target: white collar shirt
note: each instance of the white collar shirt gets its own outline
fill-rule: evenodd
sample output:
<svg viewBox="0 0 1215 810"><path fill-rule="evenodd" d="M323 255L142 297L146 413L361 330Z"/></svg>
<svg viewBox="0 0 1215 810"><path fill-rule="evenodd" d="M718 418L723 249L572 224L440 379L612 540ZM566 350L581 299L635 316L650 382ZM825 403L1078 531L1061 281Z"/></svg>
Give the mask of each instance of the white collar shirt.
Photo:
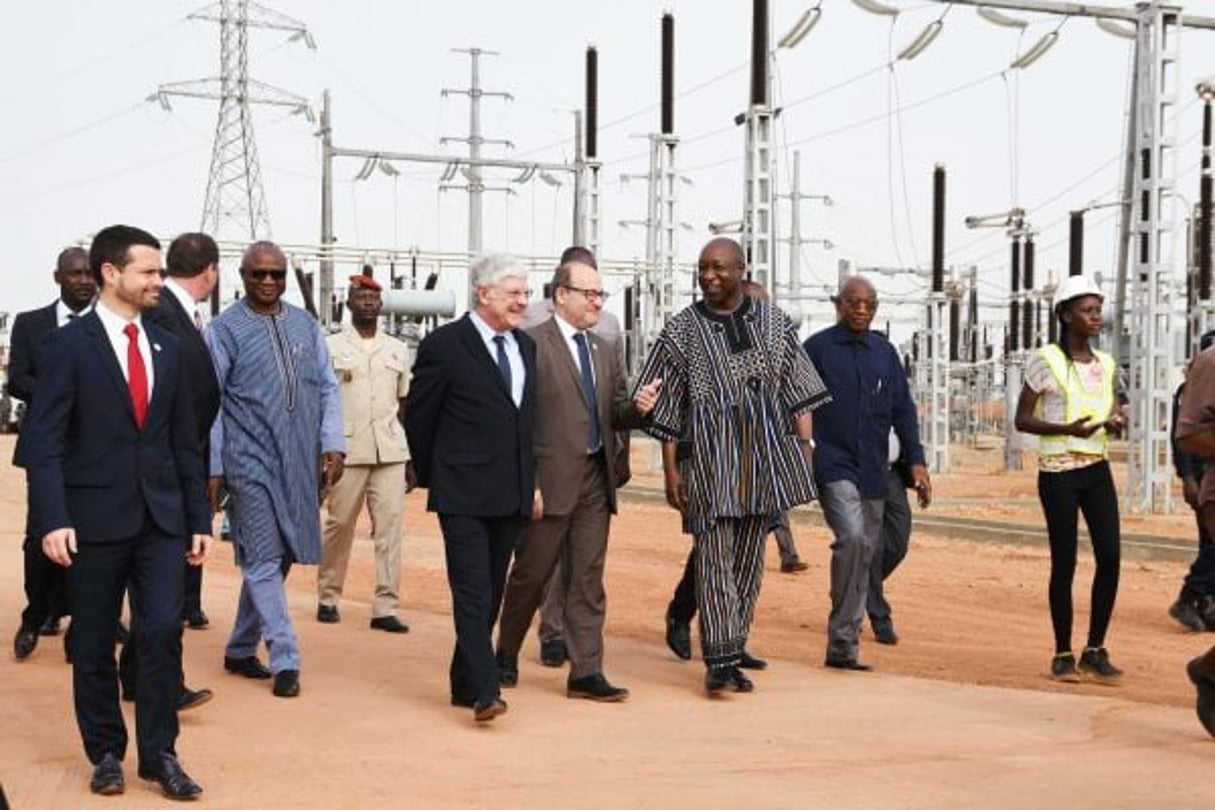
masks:
<svg viewBox="0 0 1215 810"><path fill-rule="evenodd" d="M160 346L151 344L139 315L130 321L109 309L104 303L99 301L96 307L96 311L115 354L125 380L129 383L128 352L129 340L124 331L128 323L134 323L138 329L138 347L143 360L147 382L147 395L150 404L154 387L154 369L151 352L160 350Z"/></svg>
<svg viewBox="0 0 1215 810"><path fill-rule="evenodd" d="M91 303L78 312L74 312L64 303L62 299L58 299L55 310L57 326L62 327L76 318L81 317L89 313L94 307L94 303Z"/></svg>
<svg viewBox="0 0 1215 810"><path fill-rule="evenodd" d="M496 332L483 320L475 310L469 310L470 320L481 338L495 365L497 364L497 345L494 339L499 336L505 337L504 348L511 370L511 397L516 407L521 406L525 379L525 369L519 345L512 331Z"/></svg>

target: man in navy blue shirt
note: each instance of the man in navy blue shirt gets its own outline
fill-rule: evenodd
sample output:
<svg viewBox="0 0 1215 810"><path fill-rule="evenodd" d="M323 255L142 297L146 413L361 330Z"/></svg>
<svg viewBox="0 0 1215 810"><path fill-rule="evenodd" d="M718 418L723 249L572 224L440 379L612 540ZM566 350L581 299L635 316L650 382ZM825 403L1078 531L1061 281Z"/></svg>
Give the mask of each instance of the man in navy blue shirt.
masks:
<svg viewBox="0 0 1215 810"><path fill-rule="evenodd" d="M825 666L848 670L870 670L871 666L858 662L859 632L865 615L870 565L878 545L888 484L889 434L892 427L907 458L922 507L931 499L931 485L919 436L916 410L898 352L884 336L869 329L878 305L876 290L869 281L856 275L844 281L835 300L838 323L811 336L803 345L833 398L816 412L813 427L816 448L813 467L826 520L833 532L831 571L831 605Z"/></svg>

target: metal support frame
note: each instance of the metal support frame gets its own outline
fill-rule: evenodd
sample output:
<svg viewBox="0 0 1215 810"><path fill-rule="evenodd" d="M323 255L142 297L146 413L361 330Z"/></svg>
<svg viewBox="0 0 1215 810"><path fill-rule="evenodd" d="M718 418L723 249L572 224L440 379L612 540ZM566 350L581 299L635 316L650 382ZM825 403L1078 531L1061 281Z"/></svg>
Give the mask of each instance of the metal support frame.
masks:
<svg viewBox="0 0 1215 810"><path fill-rule="evenodd" d="M766 289L776 303L780 303L774 271L774 168L772 131L773 115L767 104L752 104L747 112L746 151L742 245L752 280Z"/></svg>
<svg viewBox="0 0 1215 810"><path fill-rule="evenodd" d="M583 167L584 180L582 185L583 201L579 214L584 223L583 231L586 246L597 258L601 254L603 243L602 182L601 178L602 164L599 160L585 160Z"/></svg>
<svg viewBox="0 0 1215 810"><path fill-rule="evenodd" d="M638 368L669 318L675 311L675 281L678 251L678 196L680 181L676 168L676 150L679 138L670 134L655 133L650 135L651 153L648 190L645 295L642 303L640 339L633 341L634 356L631 360L630 368Z"/></svg>
<svg viewBox="0 0 1215 810"><path fill-rule="evenodd" d="M928 350L927 359L922 353L920 365L926 365L928 369L928 407L926 412L924 445L930 470L935 473L949 472L949 397L950 363L948 349L949 321L950 315L947 295L943 292L929 294L930 327L927 337Z"/></svg>
<svg viewBox="0 0 1215 810"><path fill-rule="evenodd" d="M1172 210L1176 155L1171 112L1177 102L1180 7L1145 2L1139 4L1136 50L1135 180L1133 189L1134 213L1132 220L1132 324L1130 370L1131 429L1137 437L1128 456L1128 486L1125 496L1130 509L1141 512L1172 511L1172 477L1170 429L1172 346L1175 322L1170 288L1175 250Z"/></svg>

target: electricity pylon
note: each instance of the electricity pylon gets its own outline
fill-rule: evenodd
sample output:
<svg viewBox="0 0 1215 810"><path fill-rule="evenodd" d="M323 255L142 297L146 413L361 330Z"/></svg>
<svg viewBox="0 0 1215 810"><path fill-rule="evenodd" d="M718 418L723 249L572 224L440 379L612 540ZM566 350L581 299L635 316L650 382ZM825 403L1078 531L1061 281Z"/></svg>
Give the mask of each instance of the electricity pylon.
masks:
<svg viewBox="0 0 1215 810"><path fill-rule="evenodd" d="M216 22L220 24L220 77L160 85L153 97L169 110L169 96L212 99L220 102L202 220L201 229L219 238L226 236L254 239L269 238L270 227L254 134L251 104L262 104L286 107L313 120L309 106L304 98L250 78L248 68L248 29L263 28L290 32L290 41L302 40L310 48L315 49L315 43L303 23L247 0L219 0L189 15L188 19Z"/></svg>

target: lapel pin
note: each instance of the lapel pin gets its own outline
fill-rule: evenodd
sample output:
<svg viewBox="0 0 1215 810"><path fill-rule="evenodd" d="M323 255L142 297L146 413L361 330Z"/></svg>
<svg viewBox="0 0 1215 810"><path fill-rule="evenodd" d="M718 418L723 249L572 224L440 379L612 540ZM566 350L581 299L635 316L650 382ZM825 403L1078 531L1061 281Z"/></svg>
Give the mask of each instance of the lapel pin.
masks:
<svg viewBox="0 0 1215 810"><path fill-rule="evenodd" d="M159 352L161 351L161 347L159 343L154 343L153 342L152 347L154 351Z"/></svg>

